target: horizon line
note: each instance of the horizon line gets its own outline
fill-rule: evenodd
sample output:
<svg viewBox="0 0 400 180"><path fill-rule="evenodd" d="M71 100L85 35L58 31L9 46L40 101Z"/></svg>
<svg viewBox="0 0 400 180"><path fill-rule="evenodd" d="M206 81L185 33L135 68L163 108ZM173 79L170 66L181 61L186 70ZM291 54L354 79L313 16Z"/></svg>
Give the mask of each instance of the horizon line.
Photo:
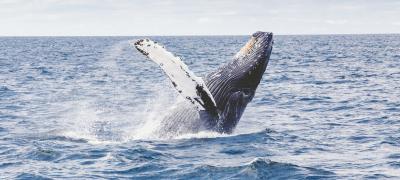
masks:
<svg viewBox="0 0 400 180"><path fill-rule="evenodd" d="M196 34L182 34L178 35L176 34L174 35L0 35L0 37L143 37L147 36L156 37L179 37L198 36L198 37L205 36L248 36L252 34L230 34L232 35L226 34ZM314 34L310 33L290 34L273 34L276 36L310 36L331 35L400 35L400 31L395 33L316 33Z"/></svg>

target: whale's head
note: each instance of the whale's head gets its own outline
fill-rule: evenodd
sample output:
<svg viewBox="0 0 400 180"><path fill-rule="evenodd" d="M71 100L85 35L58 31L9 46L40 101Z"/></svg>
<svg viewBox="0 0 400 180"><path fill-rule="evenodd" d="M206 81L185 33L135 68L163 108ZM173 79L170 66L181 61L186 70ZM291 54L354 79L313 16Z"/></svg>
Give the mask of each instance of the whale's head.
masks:
<svg viewBox="0 0 400 180"><path fill-rule="evenodd" d="M234 57L232 61L221 67L216 71L208 75L206 79L206 83L215 100L217 107L220 112L219 131L224 132L231 132L239 120L246 106L252 99L266 69L272 49L273 43L273 34L266 32L257 32L252 35L250 39Z"/></svg>
<svg viewBox="0 0 400 180"><path fill-rule="evenodd" d="M234 57L234 59L226 68L230 69L232 77L232 84L237 88L247 91L252 95L253 95L266 69L272 49L273 41L273 34L266 32L259 32L254 33L248 42L241 49Z"/></svg>

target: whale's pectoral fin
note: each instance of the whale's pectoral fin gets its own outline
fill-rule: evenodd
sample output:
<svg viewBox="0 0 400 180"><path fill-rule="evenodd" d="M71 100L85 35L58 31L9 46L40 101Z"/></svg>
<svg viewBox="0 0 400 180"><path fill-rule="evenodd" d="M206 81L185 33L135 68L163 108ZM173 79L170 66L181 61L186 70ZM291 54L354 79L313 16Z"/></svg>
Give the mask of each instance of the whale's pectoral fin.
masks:
<svg viewBox="0 0 400 180"><path fill-rule="evenodd" d="M204 82L201 77L196 76L193 72L189 70L186 64L184 64L180 58L175 56L170 52L160 45L148 39L143 39L133 43L136 49L153 61L158 64L168 77L171 81L174 87L178 92L182 96L193 104L197 109L201 110L205 110L214 116L218 116L217 106L213 97L209 90L206 86Z"/></svg>

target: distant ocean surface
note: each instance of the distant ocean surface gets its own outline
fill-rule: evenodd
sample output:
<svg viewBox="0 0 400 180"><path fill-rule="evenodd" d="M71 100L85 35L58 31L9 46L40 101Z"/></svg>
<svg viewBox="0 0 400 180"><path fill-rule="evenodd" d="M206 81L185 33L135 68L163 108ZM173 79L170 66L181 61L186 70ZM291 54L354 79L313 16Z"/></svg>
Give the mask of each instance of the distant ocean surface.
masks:
<svg viewBox="0 0 400 180"><path fill-rule="evenodd" d="M151 135L158 123L180 98L160 69L130 46L129 42L141 37L0 37L0 179L117 179L163 178L168 179L360 179L400 179L400 35L315 35L309 36L275 36L275 44L267 70L253 100L248 106L234 133L229 135L206 132L188 134L170 139L158 139ZM196 74L203 76L231 60L233 56L249 38L245 36L182 36L178 37L151 37L182 58Z"/></svg>

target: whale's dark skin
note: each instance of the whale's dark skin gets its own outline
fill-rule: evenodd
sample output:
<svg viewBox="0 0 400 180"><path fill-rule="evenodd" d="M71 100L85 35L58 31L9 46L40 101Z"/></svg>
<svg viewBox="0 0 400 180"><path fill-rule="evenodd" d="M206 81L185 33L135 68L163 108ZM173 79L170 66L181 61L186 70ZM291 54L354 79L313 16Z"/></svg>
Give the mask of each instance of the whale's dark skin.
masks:
<svg viewBox="0 0 400 180"><path fill-rule="evenodd" d="M252 99L266 69L271 54L273 43L273 34L266 32L255 32L247 43L235 56L232 61L219 68L215 71L208 74L204 79L206 85L213 97L217 106L217 115L213 112L206 110L198 110L186 102L179 104L171 114L167 115L161 123L158 135L162 137L168 137L186 133L195 133L204 130L209 130L227 134L232 133L240 119L247 105Z"/></svg>

